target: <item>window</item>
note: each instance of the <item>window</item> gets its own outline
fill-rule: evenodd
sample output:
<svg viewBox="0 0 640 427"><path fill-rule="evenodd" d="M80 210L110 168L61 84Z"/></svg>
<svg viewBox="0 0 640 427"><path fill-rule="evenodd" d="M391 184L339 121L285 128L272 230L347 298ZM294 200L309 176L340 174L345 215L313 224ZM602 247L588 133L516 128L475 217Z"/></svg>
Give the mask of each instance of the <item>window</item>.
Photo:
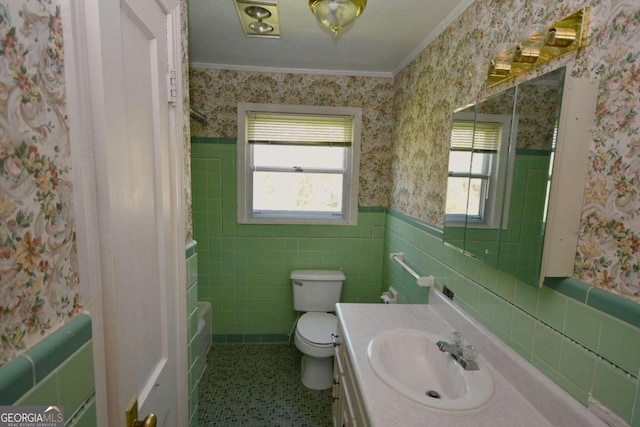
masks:
<svg viewBox="0 0 640 427"><path fill-rule="evenodd" d="M361 108L325 107L265 104L238 103L238 223L356 224L361 120Z"/></svg>
<svg viewBox="0 0 640 427"><path fill-rule="evenodd" d="M511 116L499 115L459 113L455 115L452 128L445 219L450 224L460 223L478 227L499 227L504 205L504 211L508 211L508 190L504 187L507 180L507 165L514 163L508 161L508 156L514 154L509 152L509 142L511 131Z"/></svg>

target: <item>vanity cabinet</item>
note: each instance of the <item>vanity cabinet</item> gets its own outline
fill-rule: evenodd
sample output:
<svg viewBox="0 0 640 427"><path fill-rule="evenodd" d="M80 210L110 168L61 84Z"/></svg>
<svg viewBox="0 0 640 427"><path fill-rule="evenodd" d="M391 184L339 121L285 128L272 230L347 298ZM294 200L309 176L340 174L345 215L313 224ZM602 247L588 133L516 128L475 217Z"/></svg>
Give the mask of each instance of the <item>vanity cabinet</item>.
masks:
<svg viewBox="0 0 640 427"><path fill-rule="evenodd" d="M367 419L362 400L348 354L347 346L342 342L343 332L342 326L338 323L338 330L335 342L334 381L332 392L333 401L332 408L332 417L334 427L363 427L369 425Z"/></svg>

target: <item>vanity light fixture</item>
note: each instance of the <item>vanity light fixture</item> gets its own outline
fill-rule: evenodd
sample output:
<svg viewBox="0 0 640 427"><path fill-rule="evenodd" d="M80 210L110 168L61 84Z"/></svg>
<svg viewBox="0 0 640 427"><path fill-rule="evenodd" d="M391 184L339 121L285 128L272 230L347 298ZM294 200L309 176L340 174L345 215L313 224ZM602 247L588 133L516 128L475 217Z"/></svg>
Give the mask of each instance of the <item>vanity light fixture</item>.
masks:
<svg viewBox="0 0 640 427"><path fill-rule="evenodd" d="M542 24L534 24L527 27L520 33L518 44L501 44L495 50L490 63L486 86L491 87L508 79L512 79L524 73L539 67L556 58L585 46L589 17L589 8L586 7L549 27Z"/></svg>
<svg viewBox="0 0 640 427"><path fill-rule="evenodd" d="M248 37L279 38L280 32L278 14L278 7L277 0L235 0L236 7L244 33Z"/></svg>
<svg viewBox="0 0 640 427"><path fill-rule="evenodd" d="M321 26L335 37L339 37L340 33L354 24L355 20L362 12L366 8L367 0L309 0L309 6L312 12L316 17Z"/></svg>

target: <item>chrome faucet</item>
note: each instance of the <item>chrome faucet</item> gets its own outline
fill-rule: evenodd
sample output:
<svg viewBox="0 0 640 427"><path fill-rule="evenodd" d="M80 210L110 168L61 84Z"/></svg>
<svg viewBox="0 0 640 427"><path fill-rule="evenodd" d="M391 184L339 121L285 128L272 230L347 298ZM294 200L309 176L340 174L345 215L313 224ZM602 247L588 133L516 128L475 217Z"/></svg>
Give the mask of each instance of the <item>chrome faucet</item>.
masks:
<svg viewBox="0 0 640 427"><path fill-rule="evenodd" d="M466 370L479 370L477 362L477 351L474 346L468 345L462 345L462 335L458 332L452 333L452 343L440 340L436 344L440 351L448 353Z"/></svg>

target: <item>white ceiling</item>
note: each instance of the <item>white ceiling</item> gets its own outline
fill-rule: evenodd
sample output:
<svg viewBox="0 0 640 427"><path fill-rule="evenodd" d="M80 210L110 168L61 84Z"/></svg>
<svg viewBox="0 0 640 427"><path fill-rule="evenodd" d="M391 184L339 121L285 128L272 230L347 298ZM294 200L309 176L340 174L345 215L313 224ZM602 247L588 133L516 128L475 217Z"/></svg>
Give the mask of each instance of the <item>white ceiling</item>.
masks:
<svg viewBox="0 0 640 427"><path fill-rule="evenodd" d="M354 25L336 41L326 32L321 29L309 8L307 0L279 0L278 4L281 39L248 38L244 35L233 0L189 0L189 52L191 65L246 70L268 70L340 74L392 76L403 68L473 2L473 0L369 0L365 9Z"/></svg>

